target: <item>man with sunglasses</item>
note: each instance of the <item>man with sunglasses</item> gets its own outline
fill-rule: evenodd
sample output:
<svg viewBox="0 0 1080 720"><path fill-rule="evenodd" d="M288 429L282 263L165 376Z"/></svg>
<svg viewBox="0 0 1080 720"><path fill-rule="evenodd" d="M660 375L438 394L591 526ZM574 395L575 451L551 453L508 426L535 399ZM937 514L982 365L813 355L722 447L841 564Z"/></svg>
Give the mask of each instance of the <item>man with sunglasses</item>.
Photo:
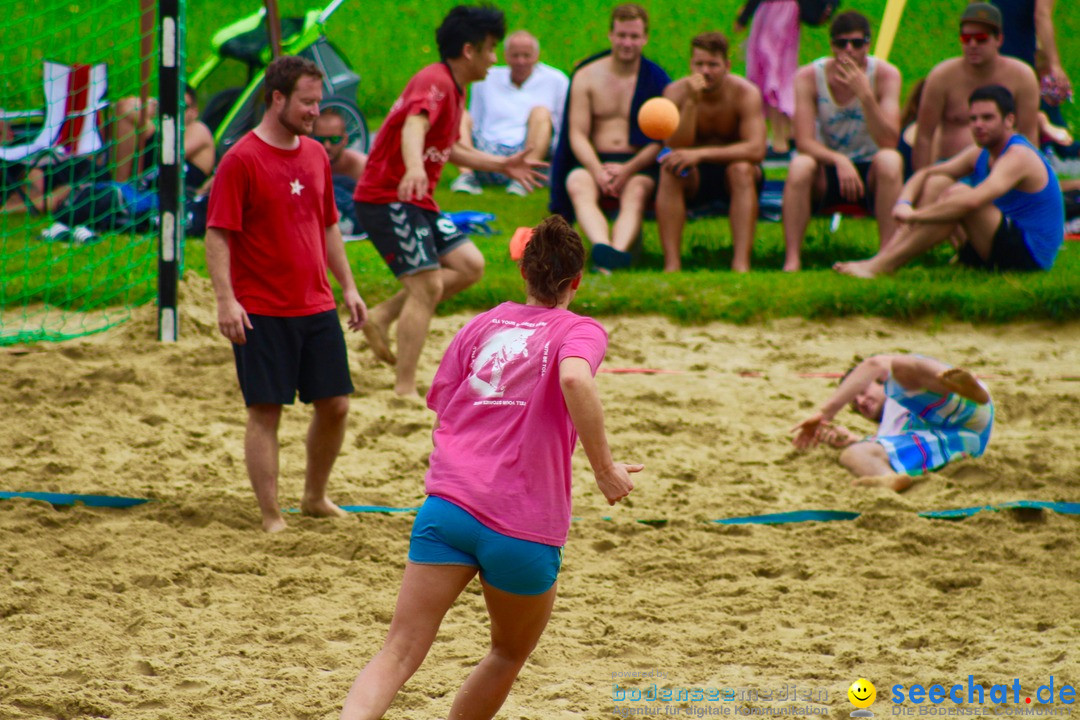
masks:
<svg viewBox="0 0 1080 720"><path fill-rule="evenodd" d="M1059 181L1043 154L1022 135L1013 132L1017 106L1008 90L996 84L976 89L969 98L969 121L976 144L950 160L917 171L906 184L893 212L901 227L889 245L867 261L836 263L835 271L862 278L891 273L909 261L962 232L967 241L958 252L960 263L979 269L1017 271L1049 271L1064 240L1064 205ZM961 181L969 177L971 185Z"/></svg>
<svg viewBox="0 0 1080 720"><path fill-rule="evenodd" d="M357 219L353 197L357 182L362 175L368 159L365 154L347 147L350 140L347 131L345 119L336 108L324 108L315 122L313 138L323 146L330 160L333 180L335 204L341 217L339 221L343 235L358 234L361 230Z"/></svg>
<svg viewBox="0 0 1080 720"><path fill-rule="evenodd" d="M1020 60L1000 55L1003 40L1001 11L989 3L976 2L967 6L960 19L960 40L963 52L962 56L941 61L928 75L919 107L915 145L913 149L913 165L916 170L938 161L953 157L974 143L968 120L968 98L975 89L989 85L1002 85L1016 98L1016 130L1033 143L1038 143L1038 122L1039 84L1032 68Z"/></svg>
<svg viewBox="0 0 1080 720"><path fill-rule="evenodd" d="M880 244L884 247L896 227L890 211L903 184L903 159L896 149L900 128L900 70L884 60L869 57L870 25L866 17L854 10L838 14L829 26L833 56L819 59L799 69L795 81L796 104L794 130L798 153L790 164L782 204L786 251L784 271L801 270L800 250L812 209L855 203L874 213L879 225Z"/></svg>

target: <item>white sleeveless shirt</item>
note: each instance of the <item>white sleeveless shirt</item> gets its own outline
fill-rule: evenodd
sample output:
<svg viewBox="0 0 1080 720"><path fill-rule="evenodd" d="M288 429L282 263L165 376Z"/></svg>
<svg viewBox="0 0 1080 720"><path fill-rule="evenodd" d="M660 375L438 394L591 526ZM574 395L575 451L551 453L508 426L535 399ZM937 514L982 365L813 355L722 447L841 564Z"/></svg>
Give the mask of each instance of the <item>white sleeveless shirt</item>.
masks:
<svg viewBox="0 0 1080 720"><path fill-rule="evenodd" d="M854 162L869 162L879 149L870 133L861 102L856 98L841 106L835 102L829 89L826 74L826 62L831 58L823 57L812 62L815 71L817 102L817 124L818 140L831 149L844 155ZM872 91L876 91L876 71L878 60L870 55L866 71Z"/></svg>

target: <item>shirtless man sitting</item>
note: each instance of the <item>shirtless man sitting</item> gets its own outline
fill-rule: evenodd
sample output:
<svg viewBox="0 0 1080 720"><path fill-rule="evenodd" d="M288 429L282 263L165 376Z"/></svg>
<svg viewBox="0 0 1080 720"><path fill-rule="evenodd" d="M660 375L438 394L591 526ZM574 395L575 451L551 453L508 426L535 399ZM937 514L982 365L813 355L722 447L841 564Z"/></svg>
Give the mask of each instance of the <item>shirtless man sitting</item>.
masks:
<svg viewBox="0 0 1080 720"><path fill-rule="evenodd" d="M591 243L594 264L603 271L629 266L629 248L639 233L644 211L655 189L656 158L661 145L646 140L639 145L632 142L636 123L631 110L635 95L642 96L639 85L644 79L657 88L654 93L645 92L646 96L659 95L670 80L663 70L643 57L641 52L648 38L648 17L646 11L636 4L625 4L614 8L609 35L612 52L578 69L571 81L568 114L568 140L573 154L580 166L570 171L565 180L565 189L581 227ZM609 235L608 223L600 204L603 198L618 199L619 213ZM560 179L553 177L553 186Z"/></svg>
<svg viewBox="0 0 1080 720"><path fill-rule="evenodd" d="M720 32L705 32L691 41L691 75L674 82L663 93L680 108L680 124L668 143L672 150L663 158L656 207L659 233L664 252L666 273L681 270L681 240L686 218L687 199L700 203L716 199L729 200L729 219L733 248L732 270L743 273L750 269L751 248L758 211L758 197L763 176L760 164L766 153L766 134L760 90L744 78L729 74L728 41Z"/></svg>
<svg viewBox="0 0 1080 720"><path fill-rule="evenodd" d="M960 39L963 50L963 56L941 61L928 75L919 107L915 145L913 151L913 167L917 170L935 162L953 157L974 143L969 124L968 98L976 88L991 85L999 85L1007 88L1016 100L1016 130L1034 144L1038 144L1038 123L1039 83L1032 68L1020 60L999 54L1003 40L1001 11L989 3L972 3L966 7L960 21Z"/></svg>

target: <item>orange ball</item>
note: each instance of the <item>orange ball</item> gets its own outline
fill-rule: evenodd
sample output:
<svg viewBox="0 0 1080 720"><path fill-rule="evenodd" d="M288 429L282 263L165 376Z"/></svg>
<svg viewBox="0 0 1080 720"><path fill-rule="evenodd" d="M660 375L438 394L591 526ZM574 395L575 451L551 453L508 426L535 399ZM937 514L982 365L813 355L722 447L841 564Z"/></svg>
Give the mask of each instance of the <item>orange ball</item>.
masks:
<svg viewBox="0 0 1080 720"><path fill-rule="evenodd" d="M646 101L639 110L638 119L639 127L646 136L654 140L662 141L668 139L677 129L680 119L679 110L675 103L665 97L655 97Z"/></svg>
<svg viewBox="0 0 1080 720"><path fill-rule="evenodd" d="M523 258L525 247L532 238L533 231L533 227L518 227L511 238L509 245L509 251L512 260L519 261Z"/></svg>

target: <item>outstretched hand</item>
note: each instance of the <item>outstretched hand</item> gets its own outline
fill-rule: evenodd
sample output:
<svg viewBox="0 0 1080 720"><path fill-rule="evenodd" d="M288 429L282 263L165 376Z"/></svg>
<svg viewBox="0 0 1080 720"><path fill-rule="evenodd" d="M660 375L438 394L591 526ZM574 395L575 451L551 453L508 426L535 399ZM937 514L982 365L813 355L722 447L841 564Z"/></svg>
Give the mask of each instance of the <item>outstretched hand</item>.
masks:
<svg viewBox="0 0 1080 720"><path fill-rule="evenodd" d="M818 411L802 422L792 427L790 432L794 434L793 443L797 449L804 450L816 446L819 441L819 434L821 430L827 423L823 413Z"/></svg>
<svg viewBox="0 0 1080 720"><path fill-rule="evenodd" d="M503 173L523 186L530 191L543 185L547 178L542 170L549 167L549 163L527 158L526 154L532 150L527 147L522 150L505 158Z"/></svg>
<svg viewBox="0 0 1080 720"><path fill-rule="evenodd" d="M610 506L628 496L633 489L634 485L629 475L644 470L644 464L635 464L615 463L599 472L595 473L597 485L609 503Z"/></svg>

